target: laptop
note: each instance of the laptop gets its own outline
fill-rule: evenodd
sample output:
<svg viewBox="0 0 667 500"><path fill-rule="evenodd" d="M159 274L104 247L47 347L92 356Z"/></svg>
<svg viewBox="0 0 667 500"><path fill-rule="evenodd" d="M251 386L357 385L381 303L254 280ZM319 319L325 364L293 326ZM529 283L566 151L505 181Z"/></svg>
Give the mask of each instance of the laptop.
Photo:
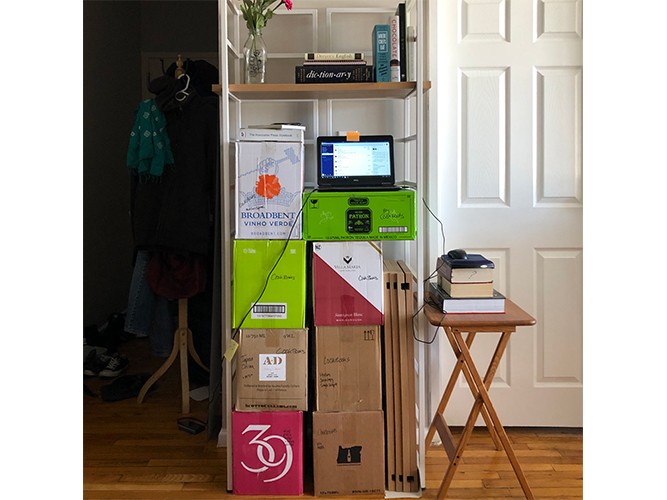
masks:
<svg viewBox="0 0 667 500"><path fill-rule="evenodd" d="M348 141L346 136L321 136L317 138L317 178L318 190L322 191L371 190L395 190L399 189L395 184L395 170L393 144L393 135L360 135L358 141Z"/></svg>

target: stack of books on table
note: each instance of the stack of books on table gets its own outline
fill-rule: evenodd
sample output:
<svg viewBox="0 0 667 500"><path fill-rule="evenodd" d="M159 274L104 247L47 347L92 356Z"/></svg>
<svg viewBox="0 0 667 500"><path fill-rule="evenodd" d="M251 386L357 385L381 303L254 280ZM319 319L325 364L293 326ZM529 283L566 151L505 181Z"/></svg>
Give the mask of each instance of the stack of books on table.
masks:
<svg viewBox="0 0 667 500"><path fill-rule="evenodd" d="M482 255L469 253L465 258L455 259L443 254L437 260L437 283L430 283L429 291L432 298L444 312L453 313L505 313L505 297L494 289L493 272L495 267L493 262Z"/></svg>
<svg viewBox="0 0 667 500"><path fill-rule="evenodd" d="M295 83L341 83L370 82L374 81L374 75L373 66L369 65L363 52L335 52L331 53L325 52L316 52L314 53L305 53L303 64L295 67Z"/></svg>

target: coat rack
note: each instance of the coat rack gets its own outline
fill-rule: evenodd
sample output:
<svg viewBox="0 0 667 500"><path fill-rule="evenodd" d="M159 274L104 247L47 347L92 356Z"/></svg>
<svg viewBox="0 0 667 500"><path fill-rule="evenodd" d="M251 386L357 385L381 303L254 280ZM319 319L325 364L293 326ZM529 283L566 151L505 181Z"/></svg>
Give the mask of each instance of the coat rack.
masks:
<svg viewBox="0 0 667 500"><path fill-rule="evenodd" d="M188 327L187 314L188 298L180 298L178 304L179 311L178 316L179 325L174 335L174 343L172 351L167 359L163 364L146 382L139 393L137 401L141 404L150 388L169 368L180 354L181 385L182 405L182 414L190 414L190 395L188 365L188 352L196 363L209 373L209 370L202 362L195 349L192 336L192 332Z"/></svg>

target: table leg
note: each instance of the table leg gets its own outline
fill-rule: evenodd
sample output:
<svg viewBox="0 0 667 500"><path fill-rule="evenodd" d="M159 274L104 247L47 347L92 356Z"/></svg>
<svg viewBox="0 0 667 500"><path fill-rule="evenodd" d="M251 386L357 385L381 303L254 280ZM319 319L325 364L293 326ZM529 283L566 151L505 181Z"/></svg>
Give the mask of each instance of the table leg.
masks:
<svg viewBox="0 0 667 500"><path fill-rule="evenodd" d="M457 469L462 454L472 433L476 421L483 407L483 403L478 385L479 381L475 379L471 370L472 357L470 355L468 337L464 340L460 331L456 331L457 336L450 327L445 327L445 333L466 377L467 382L475 400L455 450L449 452L450 462L440 487L437 498L444 498ZM509 340L509 335L502 334L488 368L482 386L486 383L490 386L496 371L499 361ZM486 415L485 422L497 448L500 449L496 443L497 433L493 420ZM459 340L464 346L459 345ZM468 352L468 357L464 354Z"/></svg>
<svg viewBox="0 0 667 500"><path fill-rule="evenodd" d="M436 430L436 422L446 407L453 391L460 372L463 367L463 359L459 351L457 354L457 361L451 374L448 382L443 393L443 395L437 409L426 436L425 444L426 450L430 446L434 437ZM466 338L466 342L468 346L471 346L477 332L469 332Z"/></svg>
<svg viewBox="0 0 667 500"><path fill-rule="evenodd" d="M446 329L451 342L456 343L459 347L465 363L469 369L478 393L458 448L457 459L460 458L460 454L463 450L472 430L475 421L481 408L485 407L511 464L527 499L534 498L508 437L501 423L490 398L488 391L503 353L508 342L511 332L503 332L483 380L477 370L467 345L460 332ZM455 461L449 464L451 470L454 463L459 464ZM444 479L447 479L450 474L449 469ZM451 476L447 483L447 488L451 482Z"/></svg>

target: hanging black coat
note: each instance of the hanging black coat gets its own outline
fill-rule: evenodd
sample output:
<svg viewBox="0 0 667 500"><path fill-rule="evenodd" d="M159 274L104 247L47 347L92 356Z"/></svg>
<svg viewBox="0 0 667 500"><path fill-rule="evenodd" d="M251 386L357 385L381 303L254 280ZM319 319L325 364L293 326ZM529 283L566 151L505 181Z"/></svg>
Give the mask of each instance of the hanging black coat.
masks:
<svg viewBox="0 0 667 500"><path fill-rule="evenodd" d="M133 235L136 249L163 250L179 253L194 253L206 256L210 251L213 228L216 186L216 173L219 162L219 99L216 95L202 96L190 86L186 99L183 93L177 94L186 84L186 78L178 79L165 75L150 82L149 88L156 96L155 100L165 115L174 161L157 180L132 174L131 179L131 210Z"/></svg>

